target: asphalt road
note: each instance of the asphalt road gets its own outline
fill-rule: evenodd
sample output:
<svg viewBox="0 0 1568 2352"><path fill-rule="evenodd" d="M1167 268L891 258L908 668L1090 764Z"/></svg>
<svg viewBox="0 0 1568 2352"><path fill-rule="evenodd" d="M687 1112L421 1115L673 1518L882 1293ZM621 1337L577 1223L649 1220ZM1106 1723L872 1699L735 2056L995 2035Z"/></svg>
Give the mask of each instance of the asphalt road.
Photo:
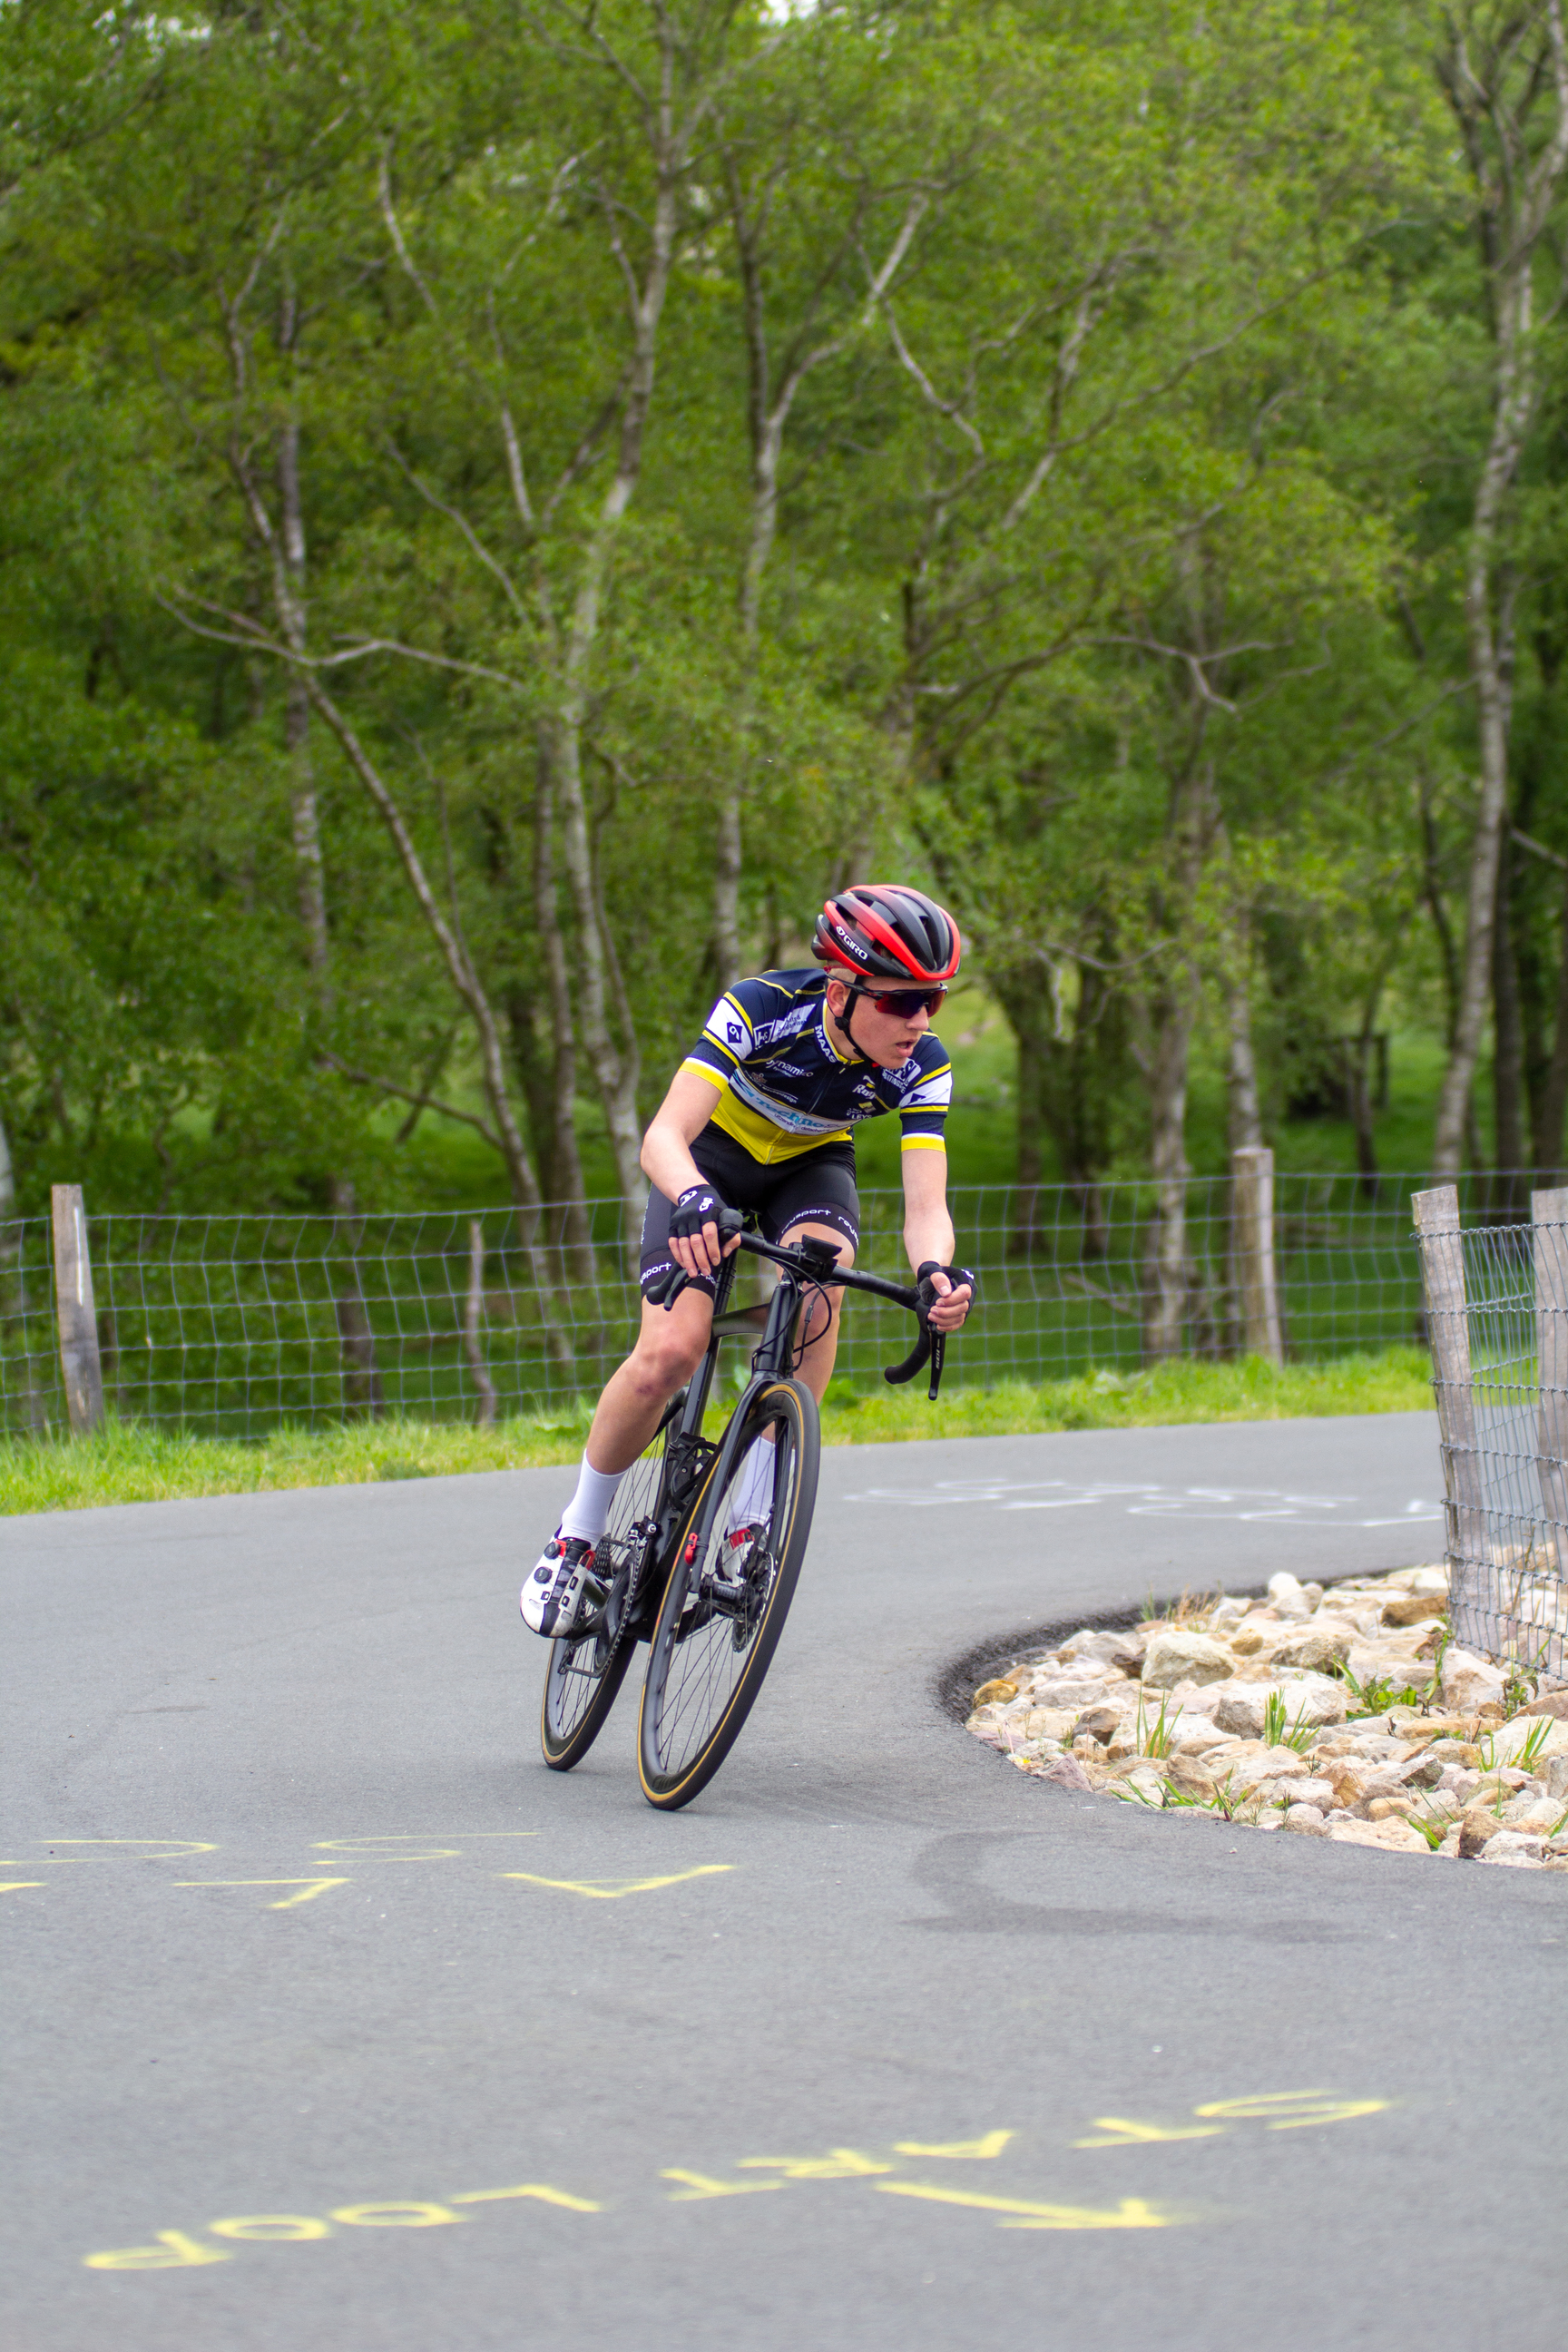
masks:
<svg viewBox="0 0 1568 2352"><path fill-rule="evenodd" d="M634 1776L636 1679L590 1759L568 1779L538 1762L535 1721L544 1652L516 1621L517 1578L571 1480L554 1470L0 1521L6 1703L7 2352L470 2352L1135 2345L1143 2352L1369 2347L1555 2352L1562 2340L1562 2025L1568 1887L1562 1876L1412 1860L1079 1799L1014 1772L940 1711L941 1670L975 1644L1218 1578L1241 1590L1283 1566L1321 1578L1439 1554L1435 1425L1409 1417L853 1449L826 1455L814 1547L773 1674L737 1751L705 1798L675 1818L647 1809Z"/></svg>

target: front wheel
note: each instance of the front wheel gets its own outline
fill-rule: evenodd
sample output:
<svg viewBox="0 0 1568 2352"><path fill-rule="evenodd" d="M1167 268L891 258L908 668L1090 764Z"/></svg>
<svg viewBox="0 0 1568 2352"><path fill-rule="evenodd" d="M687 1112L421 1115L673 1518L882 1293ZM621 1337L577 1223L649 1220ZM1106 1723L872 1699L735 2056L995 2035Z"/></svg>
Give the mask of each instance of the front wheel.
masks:
<svg viewBox="0 0 1568 2352"><path fill-rule="evenodd" d="M760 1690L784 1626L808 1541L818 1475L819 1426L816 1400L800 1382L782 1379L763 1391L750 1407L722 1486L710 1476L682 1531L654 1636L639 1715L639 1769L645 1796L659 1810L678 1810L700 1793L727 1756ZM763 1456L752 1454L757 1444L772 1446L771 1477ZM747 1499L754 1515L741 1524Z"/></svg>

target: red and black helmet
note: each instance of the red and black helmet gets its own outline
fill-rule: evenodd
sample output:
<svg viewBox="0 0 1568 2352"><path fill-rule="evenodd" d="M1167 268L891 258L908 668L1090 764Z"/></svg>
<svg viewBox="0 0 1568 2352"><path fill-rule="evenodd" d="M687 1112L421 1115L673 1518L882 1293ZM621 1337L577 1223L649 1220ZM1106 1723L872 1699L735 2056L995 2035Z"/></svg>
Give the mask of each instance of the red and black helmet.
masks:
<svg viewBox="0 0 1568 2352"><path fill-rule="evenodd" d="M962 951L961 935L952 917L926 895L903 885L856 886L829 899L816 920L812 951L816 960L832 968L863 977L891 980L911 978L923 982L947 982L958 972Z"/></svg>

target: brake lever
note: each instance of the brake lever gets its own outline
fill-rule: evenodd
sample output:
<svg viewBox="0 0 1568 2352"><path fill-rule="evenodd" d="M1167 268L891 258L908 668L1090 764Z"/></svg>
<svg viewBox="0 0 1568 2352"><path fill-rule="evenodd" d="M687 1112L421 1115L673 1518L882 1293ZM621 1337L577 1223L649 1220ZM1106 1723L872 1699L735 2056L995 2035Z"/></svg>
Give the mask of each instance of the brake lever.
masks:
<svg viewBox="0 0 1568 2352"><path fill-rule="evenodd" d="M673 1265L646 1293L647 1303L669 1308L692 1278L678 1265Z"/></svg>
<svg viewBox="0 0 1568 2352"><path fill-rule="evenodd" d="M934 1403L937 1400L943 1368L945 1347L945 1334L941 1330L930 1331L928 1326L928 1335L931 1344L931 1372L927 1401Z"/></svg>
<svg viewBox="0 0 1568 2352"><path fill-rule="evenodd" d="M897 1366L884 1368L884 1379L889 1385L901 1385L910 1381L925 1364L933 1352L934 1336L922 1320L914 1349L904 1361Z"/></svg>

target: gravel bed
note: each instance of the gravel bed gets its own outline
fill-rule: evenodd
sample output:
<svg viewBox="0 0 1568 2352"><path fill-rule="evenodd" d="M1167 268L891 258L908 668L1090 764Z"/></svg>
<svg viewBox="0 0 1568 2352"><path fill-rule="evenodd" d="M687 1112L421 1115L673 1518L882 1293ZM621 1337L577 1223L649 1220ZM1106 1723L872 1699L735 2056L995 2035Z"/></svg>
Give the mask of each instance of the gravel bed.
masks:
<svg viewBox="0 0 1568 2352"><path fill-rule="evenodd" d="M1121 1632L1083 1628L1051 1650L1026 1655L977 1689L966 1727L1023 1772L1073 1789L1102 1791L1168 1814L1374 1846L1385 1852L1568 1873L1568 1696L1456 1647L1448 1633L1447 1570L1428 1564L1323 1587L1280 1573L1270 1580L1266 1601L1208 1596Z"/></svg>

